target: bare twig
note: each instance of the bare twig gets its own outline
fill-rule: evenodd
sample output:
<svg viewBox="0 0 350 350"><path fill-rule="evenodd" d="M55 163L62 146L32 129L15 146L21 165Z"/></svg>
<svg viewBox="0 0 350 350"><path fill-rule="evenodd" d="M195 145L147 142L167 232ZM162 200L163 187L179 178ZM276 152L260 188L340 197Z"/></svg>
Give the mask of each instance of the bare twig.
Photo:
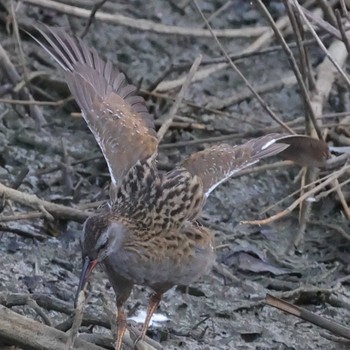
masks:
<svg viewBox="0 0 350 350"><path fill-rule="evenodd" d="M348 19L349 19L349 15L346 4L345 3L346 0L340 0L340 3L342 11L343 16L344 16Z"/></svg>
<svg viewBox="0 0 350 350"><path fill-rule="evenodd" d="M349 40L345 31L342 21L340 13L341 12L337 9L335 9L335 13L337 21L337 24L340 31L342 40L344 43L348 52L348 55L350 52L350 45Z"/></svg>
<svg viewBox="0 0 350 350"><path fill-rule="evenodd" d="M267 294L265 301L268 305L272 306L297 317L301 319L309 322L320 327L329 331L336 335L344 337L347 339L350 339L350 329L341 325L341 324L334 322L316 314L280 299L269 294Z"/></svg>
<svg viewBox="0 0 350 350"><path fill-rule="evenodd" d="M194 28L164 25L147 20L126 17L120 14L114 14L99 12L95 13L95 19L101 21L108 23L121 25L133 28L142 31L150 31L162 34L201 37L212 37L209 31L198 28ZM85 18L89 18L91 14L91 11L81 8L64 4L63 3L50 0L24 0L23 2L33 5L51 9L59 12L78 17ZM236 37L252 37L261 35L268 28L264 27L253 28L235 29L226 29L214 31L220 37L227 37L231 38Z"/></svg>
<svg viewBox="0 0 350 350"><path fill-rule="evenodd" d="M335 231L349 241L350 241L350 234L346 232L343 228L338 225L325 223L326 222L320 222L312 220L309 220L308 223L312 225L321 226L319 227L330 229ZM350 277L350 276L346 276L349 277Z"/></svg>
<svg viewBox="0 0 350 350"><path fill-rule="evenodd" d="M0 66L3 70L4 73L13 84L17 84L21 79L21 78L17 71L15 67L12 63L6 52L0 43ZM34 104L33 98L29 92L27 88L23 88L19 93L20 98L24 100L29 100L33 101L33 105L30 105L30 110L31 116L35 119L39 126L47 123L39 107Z"/></svg>
<svg viewBox="0 0 350 350"><path fill-rule="evenodd" d="M47 326L18 314L5 307L0 304L0 340L4 340L22 348L27 349L55 350L60 350L64 349L64 345L67 338L66 334L54 328ZM75 342L75 350L103 350L103 348L87 342L78 338Z"/></svg>
<svg viewBox="0 0 350 350"><path fill-rule="evenodd" d="M0 223L0 231L2 232L6 232L6 233L10 232L26 238L36 239L40 241L43 241L47 239L47 238L48 237L38 233L28 231L23 229L15 228L7 226L4 225ZM16 221L15 218L14 221Z"/></svg>
<svg viewBox="0 0 350 350"><path fill-rule="evenodd" d="M247 48L242 51L242 54L248 54L256 51L260 49L263 45L267 45L272 40L273 36L273 32L269 27L251 44ZM226 62L217 64L213 66L204 68L198 70L193 79L193 81L199 81L209 77L211 75L229 67L229 65L225 57ZM156 91L162 92L176 88L182 85L186 77L181 77L176 79L162 82L157 86ZM276 24L280 29L285 28L288 24L288 16L284 16L278 20ZM215 29L213 32L216 33Z"/></svg>
<svg viewBox="0 0 350 350"><path fill-rule="evenodd" d="M0 183L0 196L3 196L14 201L33 208L36 209L45 210L51 214L56 218L68 219L73 220L80 222L84 221L88 217L88 213L82 211L77 209L64 206L59 204L51 203L47 201L40 199L36 195L29 194L12 189Z"/></svg>
<svg viewBox="0 0 350 350"><path fill-rule="evenodd" d="M207 107L218 109L222 109L239 103L245 100L253 97L253 93L248 87L239 91L240 92L227 98L221 98L215 97L208 103ZM297 81L294 74L282 77L277 80L273 81L260 85L254 85L254 89L257 93L261 94L273 91L274 90L280 90L285 87L296 85Z"/></svg>
<svg viewBox="0 0 350 350"><path fill-rule="evenodd" d="M319 37L311 24L305 15L302 8L296 0L288 0L291 1L299 13L301 17L310 31L311 33L315 38L316 39L319 46L329 59L340 74L348 86L349 88L350 86L350 80L347 75L336 60L334 59L323 43Z"/></svg>
<svg viewBox="0 0 350 350"><path fill-rule="evenodd" d="M74 349L74 345L78 336L78 331L83 319L84 307L86 303L85 292L83 289L78 295L77 306L75 309L74 314L73 323L68 335L65 346L65 350L72 350Z"/></svg>
<svg viewBox="0 0 350 350"><path fill-rule="evenodd" d="M336 179L332 185L335 187L340 203L341 203L344 210L344 212L347 218L350 219L350 209L347 201L341 189L342 184L339 184L339 181L337 180Z"/></svg>
<svg viewBox="0 0 350 350"><path fill-rule="evenodd" d="M306 18L307 18L314 23L320 28L324 30L326 32L330 34L335 38L339 40L341 40L341 36L340 32L336 28L336 21L335 21L331 24L326 21L320 17L318 16L314 16L311 12L304 8L302 8ZM331 13L332 9L328 8L329 9L329 13ZM327 17L327 14L324 10L324 13ZM320 0L318 1L322 1L324 0Z"/></svg>
<svg viewBox="0 0 350 350"><path fill-rule="evenodd" d="M207 18L208 22L210 22L220 14L228 9L232 4L232 0L228 0L220 7ZM205 28L205 23L204 26Z"/></svg>
<svg viewBox="0 0 350 350"><path fill-rule="evenodd" d="M280 212L268 218L262 220L246 221L241 221L241 224L260 225L264 225L269 224L275 221L284 217L294 210L300 203L316 193L323 188L334 181L336 179L343 175L350 167L350 166L346 166L341 169L333 173L329 178L313 188L302 195L287 208Z"/></svg>
<svg viewBox="0 0 350 350"><path fill-rule="evenodd" d="M196 0L192 0L197 10L206 24L212 35L216 43L234 71L237 73L247 86L261 105L274 121L284 128L287 131L292 134L296 133L287 125L283 121L279 119L271 109L254 89L253 87L243 74L233 62L222 45L213 31L211 27L203 13L197 3Z"/></svg>
<svg viewBox="0 0 350 350"><path fill-rule="evenodd" d="M5 99L0 99L0 103L6 104L17 105L23 105L36 106L34 105L41 106L49 106L60 107L62 106L70 100L72 99L70 97L68 98L56 101L45 101L25 100Z"/></svg>
<svg viewBox="0 0 350 350"><path fill-rule="evenodd" d="M107 0L101 0L99 3L95 4L94 5L85 27L84 30L80 36L80 38L84 38L88 32L89 29L98 10L105 4Z"/></svg>
<svg viewBox="0 0 350 350"><path fill-rule="evenodd" d="M158 131L158 138L160 142L164 136L166 132L170 126L181 103L187 90L192 79L199 66L202 59L202 55L199 55L195 60L192 66L182 87L176 98L175 102L170 110L168 115L166 119L163 123L161 127Z"/></svg>
<svg viewBox="0 0 350 350"><path fill-rule="evenodd" d="M309 114L313 123L319 139L322 139L322 135L320 130L318 127L314 112L310 103L309 95L301 74L292 52L288 46L280 31L278 29L272 17L261 0L255 0L256 3L265 16L269 22L278 40L284 49L290 64L295 75L302 92L303 98Z"/></svg>
<svg viewBox="0 0 350 350"><path fill-rule="evenodd" d="M326 19L335 27L336 25L336 19L330 4L328 0L318 0L318 2L320 6L325 14Z"/></svg>

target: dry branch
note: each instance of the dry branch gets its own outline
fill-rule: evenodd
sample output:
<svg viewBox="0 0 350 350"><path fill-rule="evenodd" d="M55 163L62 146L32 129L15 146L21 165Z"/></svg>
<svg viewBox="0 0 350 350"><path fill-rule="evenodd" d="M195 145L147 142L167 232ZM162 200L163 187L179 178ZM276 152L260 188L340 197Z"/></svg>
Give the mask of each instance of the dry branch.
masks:
<svg viewBox="0 0 350 350"><path fill-rule="evenodd" d="M293 315L301 319L309 322L329 331L336 335L341 336L347 339L350 339L350 329L341 325L341 324L335 322L327 319L323 317L309 311L287 302L281 299L268 294L266 298L266 303L269 305L279 309L285 312Z"/></svg>
<svg viewBox="0 0 350 350"><path fill-rule="evenodd" d="M242 54L250 53L258 50L265 45L268 45L271 41L273 37L273 32L270 28L266 28L264 32L250 45L242 51ZM228 63L224 62L208 67L198 70L194 76L192 81L199 81L209 77L211 75L229 67ZM159 92L163 92L174 89L180 86L182 86L186 78L186 76L175 79L162 82L157 86L155 90ZM285 16L277 21L276 25L281 29L285 28L288 24L288 18ZM213 32L215 34L218 32L214 29Z"/></svg>
<svg viewBox="0 0 350 350"><path fill-rule="evenodd" d="M243 88L237 93L227 98L222 98L216 97L211 99L211 103L210 101L206 107L218 109L223 109L228 107L232 105L238 104L243 101L253 97L253 93L247 88ZM269 92L276 90L280 90L287 86L289 87L295 85L297 82L295 75L289 75L282 77L277 80L269 82L259 85L253 85L254 89L257 93L261 94Z"/></svg>
<svg viewBox="0 0 350 350"><path fill-rule="evenodd" d="M199 55L195 60L191 68L181 89L176 98L175 102L170 110L168 116L164 121L157 134L159 140L160 142L163 138L166 132L169 128L174 118L177 111L180 106L185 94L187 91L192 79L200 64L202 59L202 55Z"/></svg>
<svg viewBox="0 0 350 350"><path fill-rule="evenodd" d="M241 221L241 224L260 225L266 225L284 217L295 209L300 203L313 195L330 184L336 179L343 175L345 172L349 170L349 166L345 167L335 172L328 177L329 178L312 189L306 192L290 205L289 207L282 211L266 219L261 220L247 221Z"/></svg>
<svg viewBox="0 0 350 350"><path fill-rule="evenodd" d="M13 84L17 84L21 79L21 78L15 67L4 49L0 43L0 66L4 73ZM30 114L36 121L40 125L46 124L46 121L40 109L37 105L33 104L34 105L29 105ZM19 93L19 97L24 100L29 100L34 102L34 100L28 89L25 86Z"/></svg>
<svg viewBox="0 0 350 350"><path fill-rule="evenodd" d="M350 87L350 80L347 75L343 70L338 62L327 49L311 24L306 17L302 9L302 8L296 0L290 0L298 11L301 17L312 34L316 40L319 46L326 55L327 57L332 63L349 87Z"/></svg>
<svg viewBox="0 0 350 350"><path fill-rule="evenodd" d="M283 48L287 56L288 60L295 75L302 93L303 98L311 119L314 127L317 133L318 138L322 140L322 135L320 130L318 127L314 112L310 103L310 100L308 96L308 92L301 73L292 52L288 46L282 34L276 25L272 17L266 7L261 0L255 0L256 3L265 16L269 22L274 32L276 37Z"/></svg>
<svg viewBox="0 0 350 350"><path fill-rule="evenodd" d="M337 76L337 72L341 69L344 75L346 74L342 69L348 56L348 52L344 43L335 39L327 50L329 54L325 58L323 62L317 67L317 76L314 93L311 97L310 103L315 115L318 116L322 115L324 105L327 101L333 84ZM295 238L294 243L297 247L301 241L302 241L306 224L308 220L308 213L313 202L305 202L303 205L303 209L301 219L301 228ZM349 219L350 215L350 212L340 188L337 177L331 185L335 187L344 209L344 211ZM309 178L311 183L315 179L316 175L311 173L315 170L309 170ZM338 63L335 67L334 61ZM332 57L332 60L328 57Z"/></svg>
<svg viewBox="0 0 350 350"><path fill-rule="evenodd" d="M130 27L138 30L155 32L161 34L176 35L202 37L212 37L209 31L198 28L181 27L165 25L142 19L131 18L118 14L113 14L101 12L97 12L94 17L96 19L108 23ZM50 0L24 0L25 3L50 9L69 15L89 19L92 11L81 8L64 4L62 3ZM216 36L223 37L233 38L238 37L253 37L261 35L268 28L264 27L260 27L256 28L232 29L215 30Z"/></svg>
<svg viewBox="0 0 350 350"><path fill-rule="evenodd" d="M266 27L264 32L251 44L245 49L240 53L245 54L254 52L260 49L261 47L266 46L273 40L274 34L271 28ZM207 78L213 74L227 68L230 64L226 63L221 63L208 67L198 70L193 79L193 81L198 81ZM162 82L157 86L156 91L163 92L176 88L182 85L186 77L181 77L176 79ZM289 21L288 16L283 16L276 21L276 27L280 30L286 29L289 25ZM312 13L315 15L321 13L317 7ZM216 34L218 32L215 30L212 31Z"/></svg>
<svg viewBox="0 0 350 350"><path fill-rule="evenodd" d="M212 35L215 42L224 56L227 60L229 65L239 76L244 82L247 87L258 101L263 108L273 120L281 126L288 132L295 135L295 132L277 116L261 97L255 90L252 85L240 70L234 63L221 43L218 39L206 18L197 3L196 0L192 0L192 1L203 20L206 24Z"/></svg>
<svg viewBox="0 0 350 350"><path fill-rule="evenodd" d="M67 219L82 222L88 217L88 213L77 209L58 204L53 203L40 199L35 195L25 193L8 187L0 183L0 196L4 197L32 208L47 212L56 218L63 219Z"/></svg>
<svg viewBox="0 0 350 350"><path fill-rule="evenodd" d="M54 328L45 325L20 315L1 305L0 306L0 340L8 343L12 345L18 346L25 350L60 350L64 349L67 338L67 334ZM75 343L75 350L103 350L103 348L87 342L78 338Z"/></svg>

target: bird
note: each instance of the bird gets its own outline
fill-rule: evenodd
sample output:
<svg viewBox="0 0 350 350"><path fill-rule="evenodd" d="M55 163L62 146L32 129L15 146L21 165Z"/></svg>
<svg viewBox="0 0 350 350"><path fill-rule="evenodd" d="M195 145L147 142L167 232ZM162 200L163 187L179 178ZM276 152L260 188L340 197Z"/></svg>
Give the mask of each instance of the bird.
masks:
<svg viewBox="0 0 350 350"><path fill-rule="evenodd" d="M279 155L303 165L321 166L329 156L328 146L324 141L301 135L290 135L274 133L252 139L240 145L221 144L210 147L191 155L172 171L162 172L157 168L158 140L153 118L148 109L144 98L138 95L136 88L127 81L125 76L108 60L103 59L94 48L89 47L83 40L60 29L40 26L36 26L37 35L32 36L62 68L67 84L103 154L111 177L109 204L90 215L83 225L82 242L82 255L83 263L76 298L84 287L97 264L102 264L115 293L117 309L117 337L115 349L121 350L123 337L127 327L124 307L134 285L148 286L153 292L149 304L145 321L142 327L140 339L144 340L152 315L159 304L163 294L176 285L189 285L210 271L215 259L215 246L213 233L197 221L208 197L216 187L233 175L264 158Z"/></svg>

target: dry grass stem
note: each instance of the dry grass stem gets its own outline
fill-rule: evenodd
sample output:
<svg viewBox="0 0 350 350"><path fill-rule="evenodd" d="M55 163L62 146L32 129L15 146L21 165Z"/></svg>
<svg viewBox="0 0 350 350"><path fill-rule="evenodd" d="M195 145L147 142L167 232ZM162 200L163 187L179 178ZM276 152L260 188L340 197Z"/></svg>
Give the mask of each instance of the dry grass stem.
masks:
<svg viewBox="0 0 350 350"><path fill-rule="evenodd" d="M166 119L164 121L157 134L159 142L162 140L166 132L169 128L174 118L177 111L181 104L185 94L187 91L192 79L200 64L202 59L202 55L199 55L195 60L190 70L182 87L175 100L175 102L170 110L168 115Z"/></svg>
<svg viewBox="0 0 350 350"><path fill-rule="evenodd" d="M337 61L337 60L333 58L331 54L327 49L309 21L306 17L302 9L302 8L296 0L288 0L291 1L299 13L301 17L312 34L316 40L319 46L329 59L342 77L350 89L350 82L349 78L346 73L341 67L341 66ZM343 42L342 44L345 46Z"/></svg>
<svg viewBox="0 0 350 350"><path fill-rule="evenodd" d="M227 52L218 39L204 15L197 3L196 0L192 0L197 10L201 16L203 20L212 34L214 39L220 50L226 58L230 65L233 70L237 73L261 105L274 121L284 128L287 131L292 134L296 133L286 124L279 118L277 116L260 96L254 89L250 82L248 81L244 75L239 69L233 62L227 53Z"/></svg>
<svg viewBox="0 0 350 350"><path fill-rule="evenodd" d="M209 31L197 28L184 27L165 25L142 19L131 18L118 14L113 14L102 12L97 12L94 17L96 20L117 25L121 25L143 31L149 31L161 34L200 37L212 37ZM23 2L33 5L57 11L57 12L81 18L90 18L91 14L91 11L86 9L64 4L60 2L49 0L23 0ZM220 37L234 38L241 37L253 37L261 35L268 28L264 27L260 27L256 28L252 27L253 28L216 30L215 33Z"/></svg>
<svg viewBox="0 0 350 350"><path fill-rule="evenodd" d="M241 224L260 225L266 225L271 223L284 217L293 211L297 207L298 207L301 202L312 196L316 193L341 176L350 169L350 166L346 166L341 169L333 173L329 178L305 193L284 210L268 218L260 220L246 221L241 221Z"/></svg>

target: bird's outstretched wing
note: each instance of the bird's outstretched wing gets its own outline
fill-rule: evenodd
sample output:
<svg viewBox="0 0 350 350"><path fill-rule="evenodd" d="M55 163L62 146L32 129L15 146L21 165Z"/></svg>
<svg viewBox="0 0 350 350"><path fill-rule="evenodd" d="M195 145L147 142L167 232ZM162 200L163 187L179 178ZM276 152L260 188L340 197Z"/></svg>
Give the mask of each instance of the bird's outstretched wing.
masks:
<svg viewBox="0 0 350 350"><path fill-rule="evenodd" d="M58 29L35 27L41 37L35 39L57 62L64 69L67 82L71 92L81 109L85 120L101 149L108 165L113 186L117 186L128 171L139 161L156 156L158 145L158 141L154 127L153 118L148 112L144 99L135 94L136 88L128 84L124 75L112 66L112 62L103 60L95 50L89 47L79 38L69 35L62 30Z"/></svg>
<svg viewBox="0 0 350 350"><path fill-rule="evenodd" d="M192 175L196 175L201 178L203 185L204 193L208 196L216 187L234 174L264 158L279 155L286 159L292 160L302 165L311 166L320 166L328 156L328 147L324 142L307 136L299 135L269 134L260 138L252 139L240 146L233 146L226 144L222 144L214 146L193 154L185 160L183 165Z"/></svg>
<svg viewBox="0 0 350 350"><path fill-rule="evenodd" d="M298 164L302 166L317 167L321 167L325 165L325 161L330 157L330 152L327 144L322 140L316 139L309 136L303 135L279 135L276 140L277 143L282 143L290 145L285 150L278 154L278 156L284 159L293 161Z"/></svg>

